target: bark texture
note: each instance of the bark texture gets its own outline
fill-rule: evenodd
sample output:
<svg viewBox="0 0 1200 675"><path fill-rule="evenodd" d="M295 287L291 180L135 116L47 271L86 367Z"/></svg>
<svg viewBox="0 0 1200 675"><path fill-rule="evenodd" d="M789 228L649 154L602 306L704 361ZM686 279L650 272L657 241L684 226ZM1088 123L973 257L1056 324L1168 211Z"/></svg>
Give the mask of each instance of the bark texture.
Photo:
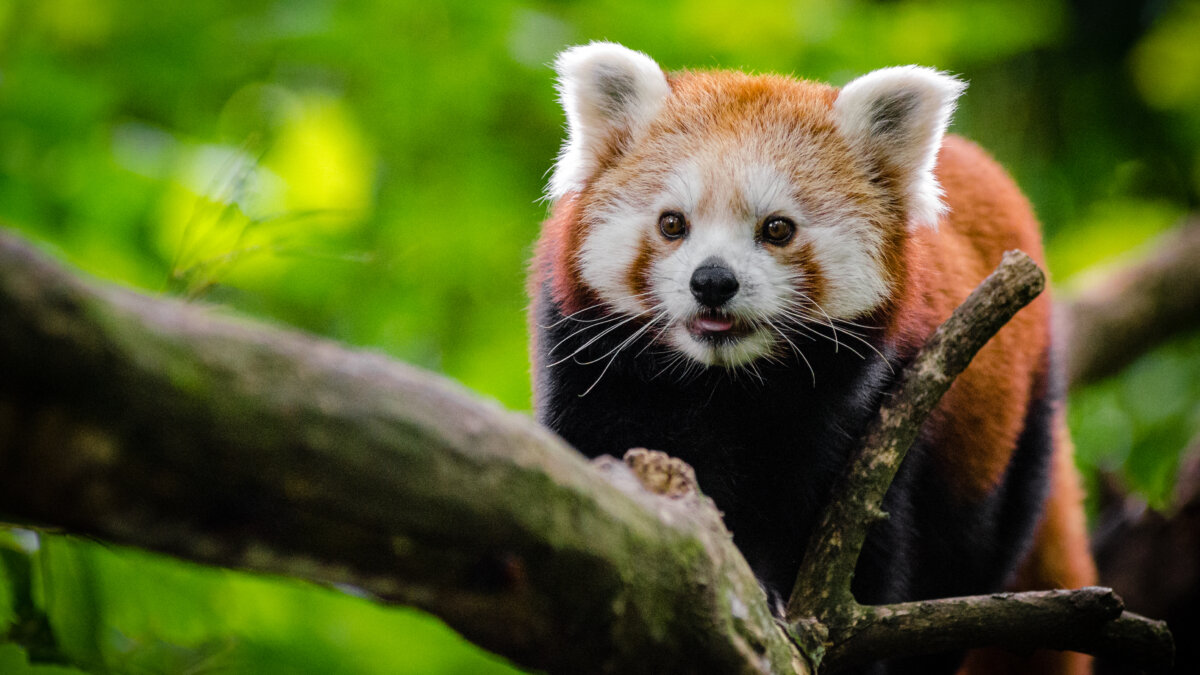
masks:
<svg viewBox="0 0 1200 675"><path fill-rule="evenodd" d="M1037 593L863 609L849 596L849 580L869 522L923 419L980 346L1041 289L1042 275L1027 257L1013 253L931 339L880 412L808 558L788 607L789 626L778 623L710 501L697 492L689 467L660 453L640 451L590 464L550 432L441 378L369 353L227 316L216 310L84 282L0 230L0 513L18 522L48 525L207 563L361 587L384 601L414 605L437 615L475 642L524 666L558 672L804 672L829 649L832 668L865 659L989 644L978 629L963 629L956 645L906 618L966 612L972 626L1000 606L1043 607ZM1047 599L1058 618L1020 634L1023 647L1075 646L1135 653L1140 634L1157 656L1164 649L1161 627L1124 613L1114 621L1107 591L1091 605L1072 595ZM1106 641L1067 639L1083 625Z"/></svg>
<svg viewBox="0 0 1200 675"><path fill-rule="evenodd" d="M1008 251L1000 264L932 335L894 385L864 435L860 452L853 458L805 553L786 611L800 642L819 665L833 671L882 659L992 646L1023 650L1054 649L1106 655L1154 672L1164 672L1171 667L1174 642L1164 623L1123 612L1123 602L1108 588L989 595L878 606L860 606L850 591L853 574L870 525L887 515L880 509L884 497L921 426L956 377L994 334L1044 289L1045 277L1034 261L1021 251Z"/></svg>
<svg viewBox="0 0 1200 675"><path fill-rule="evenodd" d="M791 621L811 612L830 626L832 637L841 614L857 606L850 592L851 579L870 525L886 515L879 506L908 450L931 411L981 347L1019 310L1035 298L1044 289L1044 275L1033 260L1020 251L1006 252L999 267L977 287L943 325L938 328L902 374L867 429L860 452L854 457L841 483L833 490L834 498L807 549L786 611Z"/></svg>
<svg viewBox="0 0 1200 675"><path fill-rule="evenodd" d="M1125 613L1123 602L1110 588L1091 587L1077 590L1062 590L1026 593L1005 593L890 605L866 608L850 631L850 637L830 650L827 664L834 669L864 664L885 657L901 657L978 647L995 646L1021 653L1029 651L1035 643L1039 648L1075 651L1099 655L1112 654L1124 662L1131 662L1155 672L1164 672L1171 667L1171 651L1162 649L1162 626Z"/></svg>
<svg viewBox="0 0 1200 675"><path fill-rule="evenodd" d="M473 641L526 667L562 672L805 672L804 662L770 615L763 593L711 507L697 494L673 499L648 493L622 463L597 468L527 417L510 413L438 377L372 354L229 317L215 310L84 283L10 235L0 234L0 513L19 522L50 525L199 562L361 587L384 601L412 605L433 612Z"/></svg>

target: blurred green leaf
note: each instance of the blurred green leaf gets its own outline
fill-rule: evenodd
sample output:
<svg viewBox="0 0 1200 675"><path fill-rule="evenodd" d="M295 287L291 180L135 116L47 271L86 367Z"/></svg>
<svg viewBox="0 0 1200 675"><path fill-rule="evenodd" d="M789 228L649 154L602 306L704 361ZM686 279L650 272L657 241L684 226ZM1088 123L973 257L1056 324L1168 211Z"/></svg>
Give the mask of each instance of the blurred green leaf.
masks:
<svg viewBox="0 0 1200 675"><path fill-rule="evenodd" d="M1071 397L1068 418L1077 451L1077 459L1087 475L1098 469L1119 472L1134 491L1146 498L1153 508L1169 508L1180 452L1200 441L1200 335L1176 340L1142 357L1119 376L1080 391Z"/></svg>
<svg viewBox="0 0 1200 675"><path fill-rule="evenodd" d="M606 38L650 53L668 69L728 67L782 72L841 84L872 68L915 62L954 72L970 82L953 127L992 151L1028 193L1044 225L1053 278L1086 285L1090 268L1119 258L1172 226L1200 201L1199 2L1100 4L1024 0L904 1L749 0L735 5L673 1L655 4L452 0L436 3L382 0L226 0L156 3L137 0L10 0L0 3L0 224L28 233L93 275L144 289L206 299L436 369L516 410L530 407L523 276L546 204L538 201L564 131L549 64L564 46ZM50 535L34 556L31 585L66 653L79 663L116 672L484 672L504 669L428 617L301 584L209 569ZM1083 466L1117 469L1155 504L1164 505L1179 452L1200 430L1200 345L1185 339L1149 356L1122 376L1073 396L1069 416ZM0 672L26 667L19 648L0 647Z"/></svg>
<svg viewBox="0 0 1200 675"><path fill-rule="evenodd" d="M406 608L387 608L360 597L295 581L202 567L159 556L67 537L46 535L36 556L44 595L42 600L63 655L72 663L94 670L121 673L513 673L512 667L470 645L436 619Z"/></svg>
<svg viewBox="0 0 1200 675"><path fill-rule="evenodd" d="M0 643L0 672L10 675L79 675L86 672L72 667L54 665L34 664L30 663L25 653L18 645Z"/></svg>
<svg viewBox="0 0 1200 675"><path fill-rule="evenodd" d="M8 567L3 557L0 557L0 635L6 635L16 619L12 584L15 582L9 578Z"/></svg>

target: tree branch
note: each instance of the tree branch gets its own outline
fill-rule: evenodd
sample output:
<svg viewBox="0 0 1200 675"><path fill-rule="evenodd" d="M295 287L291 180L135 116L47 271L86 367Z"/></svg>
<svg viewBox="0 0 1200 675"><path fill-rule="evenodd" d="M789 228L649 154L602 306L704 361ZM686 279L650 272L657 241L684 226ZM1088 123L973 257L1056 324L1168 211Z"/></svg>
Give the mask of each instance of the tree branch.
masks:
<svg viewBox="0 0 1200 675"><path fill-rule="evenodd" d="M1108 657L1156 672L1165 672L1171 668L1172 641L1165 623L1123 612L1123 601L1109 588L1092 587L1076 590L1060 590L996 594L925 601L865 608L848 632L849 637L831 647L823 664L832 672L886 658L899 658L949 651L994 646L1025 654L1036 648L1075 651Z"/></svg>
<svg viewBox="0 0 1200 675"><path fill-rule="evenodd" d="M769 612L764 595L712 509L697 496L672 499L647 493L622 465L597 468L528 418L505 411L438 377L369 353L219 315L211 309L84 283L0 230L0 512L19 522L54 525L116 542L212 564L359 586L385 601L412 605L434 613L475 642L526 667L570 673L696 671L805 673L803 661Z"/></svg>
<svg viewBox="0 0 1200 675"><path fill-rule="evenodd" d="M869 526L884 516L880 505L903 459L929 413L980 348L1020 309L1038 295L1044 287L1044 276L1034 261L1018 250L1005 253L1000 266L975 289L958 309L939 327L900 376L867 429L860 452L855 456L838 486L833 490L834 500L827 508L807 549L787 607L787 618L793 622L810 613L826 624L857 605L850 591L850 584Z"/></svg>
<svg viewBox="0 0 1200 675"><path fill-rule="evenodd" d="M801 644L807 645L818 665L833 670L883 659L993 646L1031 650L1039 648L1064 649L1136 660L1139 665L1159 671L1170 667L1173 651L1171 636L1165 625L1130 614L1122 615L1123 604L1110 589L1002 594L869 607L859 605L851 593L851 580L870 525L886 516L880 505L920 427L956 378L995 333L1044 289L1045 278L1038 266L1023 252L1009 251L998 266L939 327L900 376L866 430L861 449L851 461L806 550L786 611ZM827 644L824 654L816 644Z"/></svg>
<svg viewBox="0 0 1200 675"><path fill-rule="evenodd" d="M1162 342L1188 331L1200 330L1200 218L1194 217L1190 222L1164 236L1146 259L1110 273L1059 307L1066 327L1069 383L1074 387L1097 381L1118 372L1136 358Z"/></svg>
<svg viewBox="0 0 1200 675"><path fill-rule="evenodd" d="M826 647L833 666L874 658L947 649L944 635L919 628L919 617L967 613L958 648L986 644L983 615L999 604L1040 607L1032 594L959 599L868 608L856 604L848 588L865 532L921 423L977 349L1042 288L1042 274L1024 254L1006 254L1004 263L935 334L901 378L864 439L866 451L856 458L805 560L787 609L788 633L774 623L762 592L710 502L696 492L686 466L650 452L591 464L532 421L483 402L445 380L372 354L222 316L210 309L84 283L0 231L0 511L23 522L50 524L113 541L219 565L357 585L385 601L417 606L440 616L470 639L527 667L563 672L709 671L807 673L797 642L815 660ZM1098 627L1107 643L1078 641L1080 648L1138 654L1148 664L1165 652L1162 627L1127 613ZM1075 644L1069 632L1041 630L1021 647ZM1053 599L1064 609L1082 595ZM919 637L896 641L899 630L915 631Z"/></svg>

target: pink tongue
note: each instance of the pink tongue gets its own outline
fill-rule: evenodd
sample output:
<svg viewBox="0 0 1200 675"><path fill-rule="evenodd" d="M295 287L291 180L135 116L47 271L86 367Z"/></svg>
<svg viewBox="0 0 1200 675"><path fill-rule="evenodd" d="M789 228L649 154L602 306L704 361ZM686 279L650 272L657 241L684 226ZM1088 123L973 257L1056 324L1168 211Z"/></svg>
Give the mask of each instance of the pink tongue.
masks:
<svg viewBox="0 0 1200 675"><path fill-rule="evenodd" d="M707 332L721 332L729 330L734 326L732 320L724 319L706 318L702 317L696 319L695 325L700 331Z"/></svg>

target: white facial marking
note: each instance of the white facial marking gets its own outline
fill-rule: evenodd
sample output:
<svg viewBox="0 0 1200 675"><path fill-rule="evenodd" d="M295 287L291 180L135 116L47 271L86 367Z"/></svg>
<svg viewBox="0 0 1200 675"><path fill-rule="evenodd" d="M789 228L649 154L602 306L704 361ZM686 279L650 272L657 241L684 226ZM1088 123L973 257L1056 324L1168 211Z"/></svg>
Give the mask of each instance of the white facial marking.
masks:
<svg viewBox="0 0 1200 675"><path fill-rule="evenodd" d="M811 242L816 262L822 271L825 284L824 300L821 309L833 319L856 319L879 305L887 295L888 285L874 255L879 247L878 237L868 224L843 221L836 227L812 228L805 232L806 239Z"/></svg>
<svg viewBox="0 0 1200 675"><path fill-rule="evenodd" d="M619 190L591 214L580 256L582 277L612 308L627 314L666 312L664 339L681 352L706 365L739 366L788 347L777 329L795 324L798 314L813 322L856 318L876 307L886 296L889 287L877 259L882 236L840 195L820 195L820 200L805 204L792 173L765 159L752 148L740 147L731 152L701 154L678 161L646 192ZM738 338L718 340L696 337L688 325L707 311L691 293L691 278L698 266L714 257L731 270L739 282L739 290L719 311L741 323ZM758 233L766 217L785 216L798 228L788 247L808 246L825 287L821 306L816 306L800 291L810 271L790 266L777 258L771 244L762 242ZM658 216L667 211L677 211L687 218L688 236L672 245L659 247L668 253L653 257L650 275L650 297L636 298L628 285L630 270L648 236L659 245Z"/></svg>
<svg viewBox="0 0 1200 675"><path fill-rule="evenodd" d="M877 260L882 237L845 196L822 194L807 199L795 178L806 166L784 166L753 146L742 145L679 158L652 184L647 180L644 191L615 189L590 216L580 256L582 277L612 308L627 314L666 312L664 340L696 361L709 365L740 366L788 347L778 329L794 324L800 315L813 322L856 318L876 307L886 296L889 286ZM698 266L715 257L733 272L739 283L738 292L720 308L720 315L732 318L741 327L736 338L717 340L694 336L688 325L712 310L705 309L691 293L691 278ZM797 231L786 247L809 246L812 262L823 283L822 305L816 306L800 290L811 271L782 263L772 245L761 241L758 232L766 217L783 216L795 222ZM663 254L652 256L649 298L635 298L629 286L630 270L648 236ZM657 225L660 214L675 210L687 218L688 236L671 245L662 245Z"/></svg>
<svg viewBox="0 0 1200 675"><path fill-rule="evenodd" d="M866 166L879 167L897 182L909 224L934 224L945 209L933 171L940 142L963 83L930 69L907 67L875 71L842 88L829 114L839 140L832 147L818 129L767 115L733 131L709 131L710 111L683 109L660 67L646 55L609 43L595 43L562 52L556 64L569 131L547 190L552 200L577 191L587 199L580 225L585 229L576 261L583 281L614 312L655 321L656 340L702 364L735 367L786 352L789 340L779 329L805 322L858 319L881 305L890 291L889 275L880 264L885 237L879 221L891 217L884 206L863 203L878 187L866 177L845 171L845 146ZM716 310L702 306L693 295L690 282L698 266L715 257L738 279L738 291ZM791 220L796 228L792 239L781 246L761 240L760 229L766 219L778 216ZM659 217L669 210L684 215L687 235L670 241L659 232ZM685 124L654 126L667 111L682 114ZM820 289L819 307L805 294ZM611 159L615 168L600 170Z"/></svg>

